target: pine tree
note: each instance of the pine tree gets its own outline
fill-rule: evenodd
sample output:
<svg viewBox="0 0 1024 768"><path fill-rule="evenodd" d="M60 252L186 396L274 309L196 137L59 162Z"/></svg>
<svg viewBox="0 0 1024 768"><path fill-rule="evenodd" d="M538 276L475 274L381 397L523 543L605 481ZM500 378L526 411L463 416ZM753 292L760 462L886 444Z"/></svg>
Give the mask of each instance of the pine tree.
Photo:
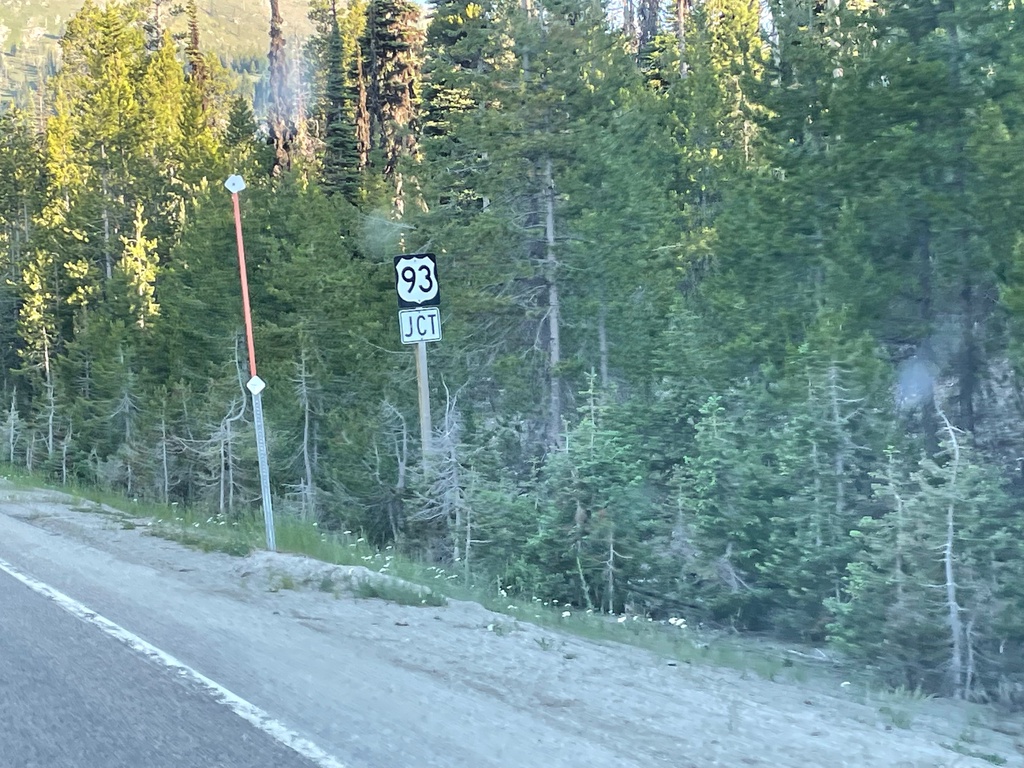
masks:
<svg viewBox="0 0 1024 768"><path fill-rule="evenodd" d="M426 226L480 284L472 302L489 310L483 317L469 304L476 340L494 339L487 354L499 361L497 384L515 408L533 412L543 390L546 445L557 446L562 439L567 390L565 373L572 369L565 352L564 307L567 270L583 269L572 262L577 253L581 262L593 255L583 243L573 250L575 217L587 218L587 236L598 241L630 216L613 204L610 186L603 211L586 190L603 170L614 166L623 176L630 172L626 163L614 164L585 149L587 142L603 141L611 152L629 153L627 136L600 139L604 127L610 134L629 87L628 57L621 43L606 33L602 10L590 5L546 9L543 21L511 5L484 9L476 4L439 5L427 37L432 59L426 86L433 108L425 117L425 196L430 211ZM595 330L606 316L614 284L609 280L604 307L589 305L588 327ZM599 329L587 340L591 350L601 346ZM616 216L601 231L600 216ZM494 335L481 330L497 323ZM503 253L494 253L494 243L501 243ZM484 294L496 298L481 305Z"/></svg>
<svg viewBox="0 0 1024 768"><path fill-rule="evenodd" d="M27 115L15 109L0 114L0 176L7 180L0 192L0 242L3 282L0 286L0 316L3 320L3 331L0 335L0 363L3 373L5 391L11 388L7 380L8 373L18 367L17 350L19 346L16 333L19 308L18 287L27 262L31 257L31 242L39 215L45 202L44 196L46 181L41 138L32 132Z"/></svg>
<svg viewBox="0 0 1024 768"><path fill-rule="evenodd" d="M773 624L777 630L808 639L823 641L826 622L825 598L839 598L846 568L857 553L856 541L848 535L875 504L864 490L863 478L876 468L874 457L880 454L891 431L892 415L879 407L887 401L888 372L871 338L844 339L845 315L823 312L808 332L808 338L787 363L789 375L780 388L784 398L779 403L787 417L777 430L779 471L792 482L792 495L777 502L761 575L787 594L779 597Z"/></svg>
<svg viewBox="0 0 1024 768"><path fill-rule="evenodd" d="M206 62L200 44L200 30L197 4L197 0L187 0L185 11L187 19L188 35L185 51L189 79L195 84L200 92L204 91L205 82L208 77ZM204 108L208 105L204 103Z"/></svg>
<svg viewBox="0 0 1024 768"><path fill-rule="evenodd" d="M176 58L174 43L168 35L150 57L138 89L140 115L138 156L141 161L133 171L136 186L140 191L135 204L142 203L160 260L165 261L184 224L187 193L179 176L178 164L185 138L183 131L184 117L188 95L183 68Z"/></svg>
<svg viewBox="0 0 1024 768"><path fill-rule="evenodd" d="M254 113L250 103L245 97L237 97L232 103L228 124L225 136L225 144L232 149L244 147L252 142L256 136L257 128Z"/></svg>
<svg viewBox="0 0 1024 768"><path fill-rule="evenodd" d="M684 603L700 606L705 617L747 628L770 627L769 617L782 596L780 586L760 576L772 554L769 548L773 526L773 511L793 494L793 479L781 474L777 434L780 419L765 400L747 389L711 397L701 408L689 454L672 479L677 493L674 549L680 554L678 595Z"/></svg>
<svg viewBox="0 0 1024 768"><path fill-rule="evenodd" d="M396 216L402 217L405 207L405 188L399 166L402 159L415 153L417 145L416 131L420 51L422 46L422 36L417 26L420 12L417 6L407 0L369 0L366 7L366 24L359 42L359 55L356 85L358 95L356 121L360 156L364 165L372 165L393 189L392 206Z"/></svg>
<svg viewBox="0 0 1024 768"><path fill-rule="evenodd" d="M550 455L544 470L547 502L538 533L533 536L530 546L539 562L545 563L545 574L539 587L544 597L610 613L618 613L629 600L630 582L638 582L644 573L642 541L650 525L638 512L642 505L643 473L639 459L624 435L607 422L607 405L601 402L596 374L591 372L579 423L566 437L564 449Z"/></svg>
<svg viewBox="0 0 1024 768"><path fill-rule="evenodd" d="M123 285L116 293L125 298L127 305L124 315L131 318L140 329L145 328L148 321L158 313L159 307L155 298L155 286L158 269L157 240L146 235L148 222L144 217L144 207L140 202L136 207L134 230L131 237L122 235L123 252L115 271L117 281Z"/></svg>
<svg viewBox="0 0 1024 768"><path fill-rule="evenodd" d="M324 122L324 143L322 183L329 194L339 194L353 204L357 201L360 189L359 164L359 151L357 146L350 94L346 76L342 32L336 16L330 30L325 53Z"/></svg>
<svg viewBox="0 0 1024 768"><path fill-rule="evenodd" d="M1010 511L1001 483L982 465L968 439L945 421L942 453L936 458L924 457L912 473L904 473L898 453L890 449L886 466L875 475L875 494L888 508L881 518L865 518L853 533L863 544L863 555L850 565L843 598L829 601L837 616L832 631L835 642L856 656L872 658L885 671L893 685L940 690L957 697L986 699L997 695L1007 673L1020 676L1017 662L1003 659L999 650L1020 645L1021 633L1011 627L1020 610L1018 525Z"/></svg>

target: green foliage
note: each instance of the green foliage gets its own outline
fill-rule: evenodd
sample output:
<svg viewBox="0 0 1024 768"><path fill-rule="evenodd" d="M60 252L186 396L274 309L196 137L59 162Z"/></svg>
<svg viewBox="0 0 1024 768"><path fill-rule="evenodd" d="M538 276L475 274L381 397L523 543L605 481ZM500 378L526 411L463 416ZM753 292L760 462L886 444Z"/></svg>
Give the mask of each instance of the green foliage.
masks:
<svg viewBox="0 0 1024 768"><path fill-rule="evenodd" d="M956 753L969 757L981 759L998 766L1007 764L1007 759L997 753L988 753L981 750L974 749L958 741L952 744L943 744L942 746Z"/></svg>
<svg viewBox="0 0 1024 768"><path fill-rule="evenodd" d="M1001 654L983 648L995 638L987 627L1002 626L999 636L1003 647L1021 642L1016 630L1011 630L1019 611L1020 531L1004 491L991 470L977 463L977 455L971 445L957 447L946 441L943 455L921 459L918 468L907 474L896 451L888 450L888 467L876 475L874 494L887 505L883 516L865 519L850 534L862 542L858 558L849 565L844 598L828 601L837 618L831 628L835 641L851 653L872 658L895 685L952 691L963 682L949 679L949 656L956 652L948 618L950 593L932 585L947 585L955 579L957 609L967 629L960 641L972 658L972 675L988 680L1009 671ZM952 546L951 571L944 572L942 554L947 546Z"/></svg>
<svg viewBox="0 0 1024 768"><path fill-rule="evenodd" d="M353 113L345 69L345 54L340 26L335 18L328 32L325 56L325 80L323 100L324 126L324 145L322 180L325 191L329 194L339 194L346 200L354 204L357 200L360 184L358 170L360 162Z"/></svg>
<svg viewBox="0 0 1024 768"><path fill-rule="evenodd" d="M273 592L277 592L281 590L296 590L296 584L294 578L289 573L275 573L271 575L269 591Z"/></svg>
<svg viewBox="0 0 1024 768"><path fill-rule="evenodd" d="M644 570L642 541L650 526L641 513L645 500L643 492L644 474L642 463L624 435L607 422L607 408L595 390L595 377L592 373L581 420L566 437L564 450L549 455L543 474L548 502L530 544L542 575L535 589L545 596L609 613L618 613L629 600L628 584L642 579Z"/></svg>
<svg viewBox="0 0 1024 768"><path fill-rule="evenodd" d="M695 424L692 452L676 472L672 483L677 489L676 547L682 558L684 600L705 606L712 619L733 622L744 628L764 627L772 597L772 588L758 579L758 574L767 562L772 510L792 494L792 482L779 471L779 458L772 443L773 425L762 420L771 418L763 402L759 403L750 393L737 392L728 400L713 395L701 408Z"/></svg>
<svg viewBox="0 0 1024 768"><path fill-rule="evenodd" d="M220 63L231 58L197 3L185 48L145 4L86 3L64 30L60 68L30 110L0 114L0 188L2 456L65 483L88 482L141 499L195 509L160 530L201 546L245 552L262 538L251 514L259 496L231 200L221 183L230 172L246 177L240 203L259 372L263 378L273 494L284 511L280 547L422 576L517 606L559 605L549 618L608 635L607 613L637 616L615 631L701 655L655 628L665 617L836 645L854 659L875 664L890 684L1013 703L1024 680L1024 577L1015 508L1024 438L1019 375L1024 309L1024 237L1015 213L1024 189L1019 4L772 3L708 0L688 8L685 37L646 25L638 55L596 2L437 1L424 37L415 5L387 0L344 4L315 0L308 11L314 35L303 49L304 114L285 114L290 99L247 89L266 67L252 59L236 81ZM444 341L429 348L434 453L419 460L414 358L396 339L393 255L422 249L439 255ZM266 146L267 132L295 139L289 148ZM901 727L905 706L887 703L890 723ZM290 162L269 174L279 148Z"/></svg>

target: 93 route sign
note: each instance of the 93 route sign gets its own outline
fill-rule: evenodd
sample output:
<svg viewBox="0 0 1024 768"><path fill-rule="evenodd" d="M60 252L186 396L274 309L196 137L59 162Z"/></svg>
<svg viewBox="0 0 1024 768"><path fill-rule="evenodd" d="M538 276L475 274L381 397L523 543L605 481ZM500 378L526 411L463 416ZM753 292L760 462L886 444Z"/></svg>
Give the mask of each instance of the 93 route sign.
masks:
<svg viewBox="0 0 1024 768"><path fill-rule="evenodd" d="M437 306L441 303L437 275L436 258L434 254L408 254L394 257L394 265L399 308L408 309Z"/></svg>

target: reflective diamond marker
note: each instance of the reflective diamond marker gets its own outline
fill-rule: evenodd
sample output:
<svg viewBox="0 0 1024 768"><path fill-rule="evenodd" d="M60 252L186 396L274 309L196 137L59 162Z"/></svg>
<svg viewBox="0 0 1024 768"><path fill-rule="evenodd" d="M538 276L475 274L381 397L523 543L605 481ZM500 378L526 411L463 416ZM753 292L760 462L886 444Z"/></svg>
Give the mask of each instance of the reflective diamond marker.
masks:
<svg viewBox="0 0 1024 768"><path fill-rule="evenodd" d="M233 194L236 194L245 189L246 185L242 177L238 175L231 175L225 183L225 187Z"/></svg>
<svg viewBox="0 0 1024 768"><path fill-rule="evenodd" d="M266 387L266 382L258 376L254 376L247 382L246 387L252 395L259 395Z"/></svg>

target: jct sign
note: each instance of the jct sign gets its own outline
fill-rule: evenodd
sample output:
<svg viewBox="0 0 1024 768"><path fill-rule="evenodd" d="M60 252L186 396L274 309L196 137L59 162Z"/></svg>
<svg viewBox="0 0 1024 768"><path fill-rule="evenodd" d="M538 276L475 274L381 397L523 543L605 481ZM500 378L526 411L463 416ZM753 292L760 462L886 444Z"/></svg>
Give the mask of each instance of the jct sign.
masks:
<svg viewBox="0 0 1024 768"><path fill-rule="evenodd" d="M441 340L441 334L440 313L438 307L426 307L418 309L399 310L399 319L401 339L403 344L413 344L418 342L437 341Z"/></svg>

